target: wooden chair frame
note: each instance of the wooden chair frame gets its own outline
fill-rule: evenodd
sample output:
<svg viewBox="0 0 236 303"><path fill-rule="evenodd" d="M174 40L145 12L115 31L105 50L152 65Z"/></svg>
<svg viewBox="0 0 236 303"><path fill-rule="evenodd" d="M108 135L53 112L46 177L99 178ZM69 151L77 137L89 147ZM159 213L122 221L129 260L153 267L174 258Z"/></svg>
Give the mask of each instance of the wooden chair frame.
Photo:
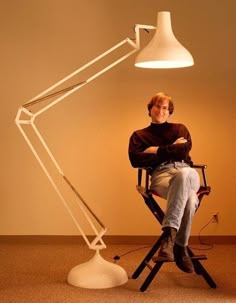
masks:
<svg viewBox="0 0 236 303"><path fill-rule="evenodd" d="M150 178L150 168L138 168L138 183L136 187L138 191L142 196L146 204L159 223L161 224L164 217L164 213L154 197L155 193L151 192L149 188ZM165 261L158 261L154 263L154 265L151 264L152 258L159 248L163 237L163 233L161 235L145 257L135 271L131 277L136 280L146 267L151 270L140 288L142 292L146 290L158 272ZM194 267L195 273L202 276L211 288L216 288L216 284L209 274L203 266L199 260L205 260L208 258L204 255L195 255L188 246L188 252L192 260ZM205 195L209 195L211 188L207 185L206 171L207 165L193 165L192 167L198 170L200 170L202 179L200 188L198 192L199 204L200 205L202 199ZM143 172L145 173L145 177L143 179ZM142 184L144 180L144 185Z"/></svg>

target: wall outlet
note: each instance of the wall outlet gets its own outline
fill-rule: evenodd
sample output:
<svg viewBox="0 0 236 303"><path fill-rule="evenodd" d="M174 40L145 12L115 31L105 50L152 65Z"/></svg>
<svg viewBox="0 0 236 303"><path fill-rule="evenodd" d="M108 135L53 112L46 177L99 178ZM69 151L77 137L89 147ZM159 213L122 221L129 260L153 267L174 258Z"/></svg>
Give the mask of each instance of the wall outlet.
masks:
<svg viewBox="0 0 236 303"><path fill-rule="evenodd" d="M219 223L219 212L214 212L212 215L212 223Z"/></svg>

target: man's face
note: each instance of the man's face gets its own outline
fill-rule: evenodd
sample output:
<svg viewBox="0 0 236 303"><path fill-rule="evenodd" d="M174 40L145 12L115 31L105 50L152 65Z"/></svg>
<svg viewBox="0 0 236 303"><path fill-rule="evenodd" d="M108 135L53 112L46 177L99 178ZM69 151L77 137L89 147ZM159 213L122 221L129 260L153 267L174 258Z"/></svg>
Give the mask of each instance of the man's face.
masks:
<svg viewBox="0 0 236 303"><path fill-rule="evenodd" d="M150 113L151 119L153 123L158 123L158 124L166 122L170 114L169 113L169 101L167 100L163 100L161 101L157 101L153 106L150 111Z"/></svg>

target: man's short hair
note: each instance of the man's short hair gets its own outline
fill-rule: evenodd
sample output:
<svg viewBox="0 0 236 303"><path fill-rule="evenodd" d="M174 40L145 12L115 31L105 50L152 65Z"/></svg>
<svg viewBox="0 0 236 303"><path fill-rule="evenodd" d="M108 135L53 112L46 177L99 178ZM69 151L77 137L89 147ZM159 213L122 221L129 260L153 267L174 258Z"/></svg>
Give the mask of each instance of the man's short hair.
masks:
<svg viewBox="0 0 236 303"><path fill-rule="evenodd" d="M160 101L168 100L169 104L168 103L168 108L170 115L174 112L174 105L172 99L168 94L162 92L158 92L160 93L155 94L151 99L147 105L148 111L150 116L150 114L151 108L157 103Z"/></svg>

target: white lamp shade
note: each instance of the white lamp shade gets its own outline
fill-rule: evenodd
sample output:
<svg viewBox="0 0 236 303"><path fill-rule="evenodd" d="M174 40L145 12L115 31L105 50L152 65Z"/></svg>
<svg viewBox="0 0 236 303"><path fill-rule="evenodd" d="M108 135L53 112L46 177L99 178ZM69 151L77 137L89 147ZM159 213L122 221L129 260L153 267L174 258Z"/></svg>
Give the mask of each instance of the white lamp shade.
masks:
<svg viewBox="0 0 236 303"><path fill-rule="evenodd" d="M135 66L145 68L174 68L192 66L194 63L193 57L185 47L178 42L174 35L172 30L171 23L170 12L159 12L157 18L157 26L155 34L152 39L145 48L140 51L136 57Z"/></svg>

